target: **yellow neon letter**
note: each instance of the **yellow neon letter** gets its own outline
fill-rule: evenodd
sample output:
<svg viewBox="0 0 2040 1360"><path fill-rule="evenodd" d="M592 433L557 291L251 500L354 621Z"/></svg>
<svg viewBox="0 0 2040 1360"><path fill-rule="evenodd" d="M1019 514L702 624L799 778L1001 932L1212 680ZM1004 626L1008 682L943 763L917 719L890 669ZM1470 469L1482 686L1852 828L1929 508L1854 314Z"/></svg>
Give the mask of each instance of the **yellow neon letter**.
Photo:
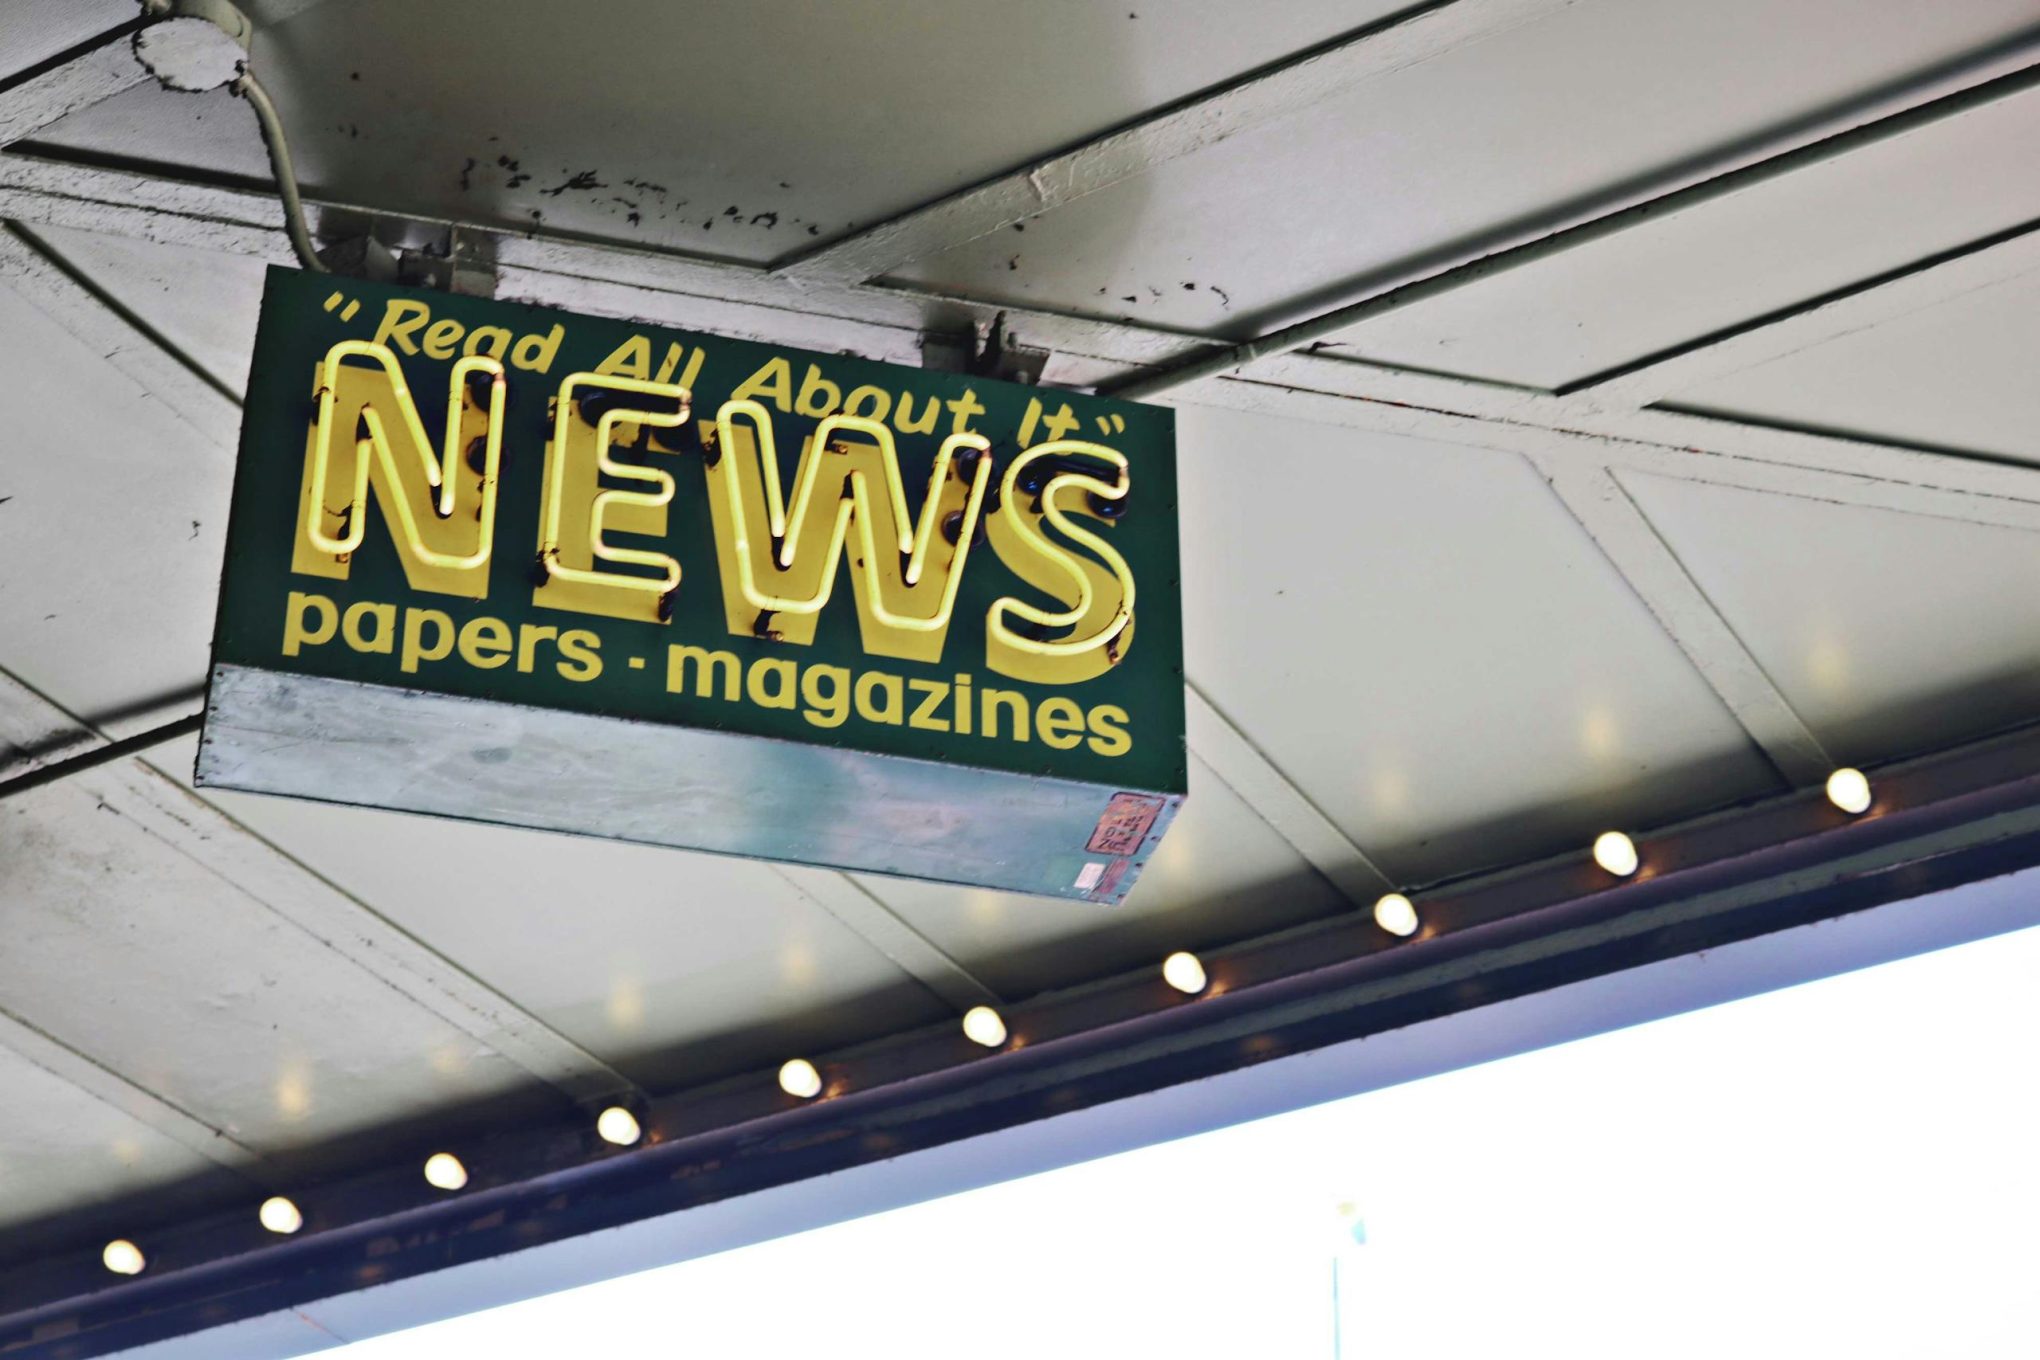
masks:
<svg viewBox="0 0 2040 1360"><path fill-rule="evenodd" d="M1024 581L1070 607L1061 611L1046 610L1011 596L995 600L987 612L987 666L1003 675L1041 683L1067 684L1100 676L1124 656L1132 643L1135 582L1127 563L1108 543L1071 519L1073 493L1091 493L1108 500L1121 500L1131 491L1128 459L1113 449L1086 441L1056 440L1031 447L1009 466L1002 483L1000 508L987 522L988 541L1003 563ZM1036 496L1020 489L1023 473L1035 462L1073 457L1093 458L1117 469L1114 482L1065 465L1049 473ZM1090 550L1091 555L1079 554L1041 531L1044 520L1071 542ZM1010 614L1035 626L1022 632L1007 621ZM1045 639L1037 634L1058 628L1069 631L1059 638Z"/></svg>
<svg viewBox="0 0 2040 1360"><path fill-rule="evenodd" d="M830 599L846 541L853 553L851 578L864 649L869 654L928 661L939 659L991 477L989 442L975 432L950 435L939 448L918 518L910 517L892 431L878 420L838 413L820 421L801 458L791 508L784 502L770 414L754 399L731 399L719 411L708 468L709 498L721 569L728 628L737 635L771 634L794 643L811 643L819 615Z"/></svg>
<svg viewBox="0 0 2040 1360"><path fill-rule="evenodd" d="M350 339L333 345L319 368L316 416L309 431L292 568L295 573L346 580L352 556L365 541L370 487L389 521L393 545L412 588L476 599L485 597L493 539L505 385L503 365L487 356L465 356L451 367L443 456L435 455L394 353L380 343ZM477 372L491 375L484 410L469 381ZM335 443L344 424L354 437Z"/></svg>
<svg viewBox="0 0 2040 1360"><path fill-rule="evenodd" d="M663 552L614 546L606 540L609 532L662 537L676 484L665 470L617 463L610 455L618 424L671 428L683 425L691 415L691 397L685 388L612 374L580 372L564 380L556 400L554 436L547 449L540 521L539 558L547 579L532 594L536 605L656 623L671 614L667 598L678 586L681 573L678 561ZM620 404L606 409L592 423L580 410L577 391L589 388L635 393L675 404L671 411L653 411ZM633 575L594 569L596 560L653 568L657 576ZM601 488L601 476L649 485L649 492Z"/></svg>

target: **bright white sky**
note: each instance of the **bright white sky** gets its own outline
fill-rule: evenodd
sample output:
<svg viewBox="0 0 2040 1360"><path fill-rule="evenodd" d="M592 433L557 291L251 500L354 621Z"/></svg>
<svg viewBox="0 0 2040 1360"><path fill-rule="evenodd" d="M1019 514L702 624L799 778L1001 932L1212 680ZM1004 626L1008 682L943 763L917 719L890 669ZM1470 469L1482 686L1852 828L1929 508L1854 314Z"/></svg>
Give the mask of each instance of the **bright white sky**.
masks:
<svg viewBox="0 0 2040 1360"><path fill-rule="evenodd" d="M1052 1357L1331 1357L1331 1257L1340 1253L1345 1357L1800 1357L2035 1357L2040 1340L2040 928L1216 1132L329 1351L348 1360L601 1356L800 1357L835 1355L987 1360ZM1337 1202L1359 1205L1368 1242L1341 1251Z"/></svg>

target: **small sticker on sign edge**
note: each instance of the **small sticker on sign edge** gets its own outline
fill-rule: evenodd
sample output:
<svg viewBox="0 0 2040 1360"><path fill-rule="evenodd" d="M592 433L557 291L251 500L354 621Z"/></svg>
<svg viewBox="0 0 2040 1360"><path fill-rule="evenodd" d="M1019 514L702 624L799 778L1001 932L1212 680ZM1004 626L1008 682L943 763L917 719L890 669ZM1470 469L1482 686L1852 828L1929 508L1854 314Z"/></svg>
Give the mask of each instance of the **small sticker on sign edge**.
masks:
<svg viewBox="0 0 2040 1360"><path fill-rule="evenodd" d="M1138 852L1153 828L1155 822L1167 808L1167 799L1156 795L1123 791L1113 794L1087 842L1085 848L1089 853L1111 855L1131 855ZM1140 812L1131 824L1137 828L1138 834L1128 838L1124 848L1106 838L1106 830L1115 820L1115 809L1128 804L1137 806Z"/></svg>

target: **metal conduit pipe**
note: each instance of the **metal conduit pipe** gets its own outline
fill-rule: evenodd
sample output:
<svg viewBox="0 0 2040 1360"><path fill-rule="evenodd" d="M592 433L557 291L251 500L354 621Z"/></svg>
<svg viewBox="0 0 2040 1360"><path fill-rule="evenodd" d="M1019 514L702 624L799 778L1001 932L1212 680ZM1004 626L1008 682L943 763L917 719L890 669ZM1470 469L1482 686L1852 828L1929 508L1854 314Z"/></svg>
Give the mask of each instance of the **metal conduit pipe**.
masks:
<svg viewBox="0 0 2040 1360"><path fill-rule="evenodd" d="M269 95L253 74L244 69L228 88L235 94L245 98L256 114L284 211L286 231L301 267L312 272L330 272L319 258L308 231L298 183L281 120Z"/></svg>
<svg viewBox="0 0 2040 1360"><path fill-rule="evenodd" d="M110 742L75 756L56 761L23 775L0 782L0 801L12 797L157 746L199 730L203 713L192 713L169 723L133 736Z"/></svg>
<svg viewBox="0 0 2040 1360"><path fill-rule="evenodd" d="M310 238L295 171L280 116L268 93L248 67L255 30L251 19L230 0L144 0L143 15L147 23L133 43L136 58L164 88L195 93L223 87L248 101L255 114L284 209L286 231L299 264L309 272L328 272Z"/></svg>

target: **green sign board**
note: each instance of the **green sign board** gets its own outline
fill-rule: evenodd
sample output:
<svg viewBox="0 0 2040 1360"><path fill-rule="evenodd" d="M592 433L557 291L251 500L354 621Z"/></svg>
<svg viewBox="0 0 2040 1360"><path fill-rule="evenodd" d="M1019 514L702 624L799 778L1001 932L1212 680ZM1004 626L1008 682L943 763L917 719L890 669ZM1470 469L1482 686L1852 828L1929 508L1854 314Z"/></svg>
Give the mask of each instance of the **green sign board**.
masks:
<svg viewBox="0 0 2040 1360"><path fill-rule="evenodd" d="M1187 792L1173 414L1162 408L530 307L276 269L268 277L245 413L198 776L200 783L1104 901L1122 899Z"/></svg>

